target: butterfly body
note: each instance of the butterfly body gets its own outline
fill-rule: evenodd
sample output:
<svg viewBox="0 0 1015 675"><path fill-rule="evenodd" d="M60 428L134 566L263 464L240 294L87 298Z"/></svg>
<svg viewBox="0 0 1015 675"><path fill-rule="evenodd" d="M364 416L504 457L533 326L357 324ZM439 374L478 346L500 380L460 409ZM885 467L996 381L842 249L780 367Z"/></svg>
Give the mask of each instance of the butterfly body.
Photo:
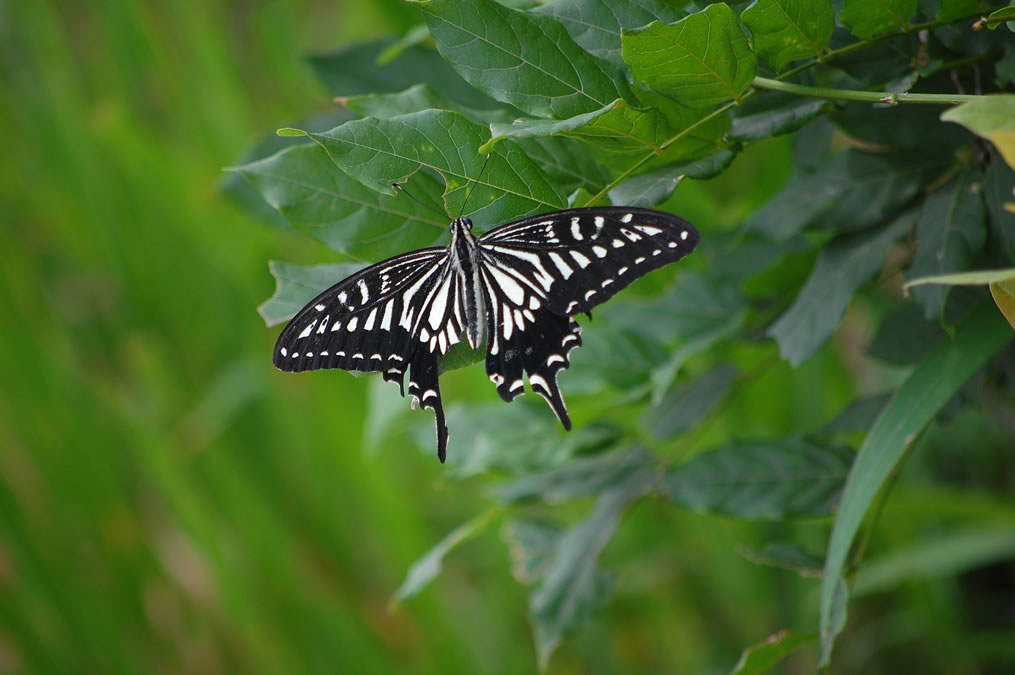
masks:
<svg viewBox="0 0 1015 675"><path fill-rule="evenodd" d="M408 372L409 394L422 408L433 409L436 415L438 456L444 462L448 438L438 380L439 359L465 336L474 349L486 341L486 369L500 396L508 402L523 392L525 375L532 390L543 397L566 429L572 428L556 379L559 371L569 366L569 353L581 344L581 328L573 316L585 313L648 272L686 256L695 248L700 236L689 222L667 213L632 207L596 207L571 209L533 216L492 229L477 238L469 218L457 218L450 223L451 244L403 254L372 265L327 289L299 311L280 334L272 359L280 370L297 371L333 368L360 371L381 371L385 380L397 382L404 392L404 378Z"/></svg>

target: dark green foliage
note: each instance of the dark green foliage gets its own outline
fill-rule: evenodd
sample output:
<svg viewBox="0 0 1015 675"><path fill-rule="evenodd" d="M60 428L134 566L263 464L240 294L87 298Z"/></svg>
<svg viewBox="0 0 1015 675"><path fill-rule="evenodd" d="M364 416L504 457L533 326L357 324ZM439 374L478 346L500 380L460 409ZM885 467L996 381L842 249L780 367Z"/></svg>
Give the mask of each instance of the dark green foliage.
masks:
<svg viewBox="0 0 1015 675"><path fill-rule="evenodd" d="M991 401L991 422L1009 433L1013 397L993 356L1012 334L983 293L925 284L903 297L899 279L960 272L983 266L1015 267L1011 171L998 151L961 126L940 121L941 106L885 106L769 91L755 73L766 64L785 82L842 90L955 94L954 88L990 88L985 71L1010 84L1011 44L967 29L979 3L847 0L836 18L832 3L760 0L746 7L714 3L691 15L649 0L614 7L600 0L561 0L527 11L484 0L416 0L430 36L382 67L375 59L392 41L370 43L310 60L320 80L358 117L327 130L308 130L309 142L236 167L287 220L344 256L368 261L444 240L445 222L390 190L391 182L406 182L416 195L456 215L464 209L482 230L528 214L594 202L665 208L684 215L703 230L702 247L688 262L653 275L596 312L561 383L571 401L577 429L565 435L540 405L447 399L452 437L446 472L454 478L497 472L503 479L490 496L514 517L504 530L520 581L535 584L528 601L539 664L544 668L562 639L608 602L617 579L599 560L629 506L641 500L739 519L775 521L771 544L745 554L752 562L823 576L820 607L808 608L808 627L820 629L822 662L845 624L850 584L872 530L860 533L882 487L892 485L909 451L947 419L978 409L981 395ZM261 311L272 322L342 275L274 263L279 292ZM449 550L493 519L485 514L453 531L413 568L396 598L412 596L436 577ZM793 134L793 174L781 184L763 169L737 184L738 157L781 147L773 138ZM781 637L746 654L736 672L757 672L816 639L808 633ZM714 189L747 192L756 183L768 199L736 214L698 207L695 195ZM782 397L795 377L811 378L794 390L798 408L776 419L740 424L746 409ZM819 540L830 541L824 561L791 542L793 519L825 519ZM564 525L541 518L553 505L586 502L588 511ZM841 372L829 405L819 387L822 367ZM482 353L457 350L444 369L476 362ZM999 546L995 557L969 557L968 567L995 562L1010 550ZM425 449L433 445L429 423L414 431Z"/></svg>

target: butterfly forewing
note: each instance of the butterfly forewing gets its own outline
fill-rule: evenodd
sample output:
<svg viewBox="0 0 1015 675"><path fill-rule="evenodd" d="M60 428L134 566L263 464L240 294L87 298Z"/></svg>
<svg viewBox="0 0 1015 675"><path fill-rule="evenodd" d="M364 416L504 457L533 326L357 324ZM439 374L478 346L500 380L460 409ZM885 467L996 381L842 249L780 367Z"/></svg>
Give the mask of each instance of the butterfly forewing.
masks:
<svg viewBox="0 0 1015 675"><path fill-rule="evenodd" d="M648 209L617 207L595 207L565 210L524 219L492 230L479 239L485 257L503 266L513 268L544 290L545 301L552 311L570 316L583 313L603 302L648 272L680 259L693 251L700 237L692 225L678 216Z"/></svg>

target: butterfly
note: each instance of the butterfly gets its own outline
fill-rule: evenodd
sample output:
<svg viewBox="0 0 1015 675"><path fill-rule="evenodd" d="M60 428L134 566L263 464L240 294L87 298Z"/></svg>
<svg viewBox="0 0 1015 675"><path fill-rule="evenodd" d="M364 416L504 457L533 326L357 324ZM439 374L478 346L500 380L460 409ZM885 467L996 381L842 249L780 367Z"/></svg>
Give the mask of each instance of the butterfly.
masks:
<svg viewBox="0 0 1015 675"><path fill-rule="evenodd" d="M501 397L508 403L524 391L523 372L532 390L544 398L565 429L570 430L571 422L556 379L560 370L568 368L570 352L581 345L581 327L573 317L588 312L646 273L689 255L700 241L698 231L684 219L664 212L642 208L611 206L567 209L527 217L475 235L471 219L459 217L450 222L451 244L408 252L367 267L325 290L298 312L281 333L274 348L273 363L285 372L336 368L353 371L380 371L385 381L397 382L403 397L406 372L411 403L435 412L438 459L445 462L448 434L439 385L439 359L464 337L474 350L486 342L486 371Z"/></svg>

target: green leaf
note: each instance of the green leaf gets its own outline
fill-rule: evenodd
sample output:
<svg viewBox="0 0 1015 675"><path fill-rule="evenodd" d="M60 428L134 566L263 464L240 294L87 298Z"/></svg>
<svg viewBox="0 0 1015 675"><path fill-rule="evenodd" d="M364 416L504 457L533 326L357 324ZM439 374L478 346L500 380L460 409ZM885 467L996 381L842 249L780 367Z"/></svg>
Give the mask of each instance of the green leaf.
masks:
<svg viewBox="0 0 1015 675"><path fill-rule="evenodd" d="M566 202L556 185L514 144L504 143L498 146L487 161L477 150L486 135L486 128L469 120L461 114L449 111L425 110L389 119L365 119L352 121L326 132L310 136L327 150L333 161L364 184L379 192L390 193L392 183L403 183L423 167L438 172L446 183L444 202L449 213L459 213L470 188L475 185L469 203L478 226L499 224L532 213L562 208Z"/></svg>
<svg viewBox="0 0 1015 675"><path fill-rule="evenodd" d="M795 634L787 630L782 630L763 641L744 650L738 662L731 671L731 675L755 675L766 672L773 666L801 647L813 641L818 637L816 633L806 634Z"/></svg>
<svg viewBox="0 0 1015 675"><path fill-rule="evenodd" d="M822 427L821 431L826 434L843 433L849 433L869 430L880 414L891 395L884 393L855 399L833 419Z"/></svg>
<svg viewBox="0 0 1015 675"><path fill-rule="evenodd" d="M1015 280L1004 280L1006 281L992 282L989 287L992 297L998 308L1008 321L1014 330L1015 328Z"/></svg>
<svg viewBox="0 0 1015 675"><path fill-rule="evenodd" d="M835 581L830 609L828 627L820 631L821 639L821 647L819 661L819 666L824 667L828 665L830 661L831 651L835 640L845 627L848 615L849 588L844 578L840 576Z"/></svg>
<svg viewBox="0 0 1015 675"><path fill-rule="evenodd" d="M776 441L731 441L714 450L701 453L685 463L669 468L664 477L665 494L674 502L696 511L719 513L750 520L824 516L834 512L854 454L849 448L836 445L824 445L798 438L786 438Z"/></svg>
<svg viewBox="0 0 1015 675"><path fill-rule="evenodd" d="M468 538L480 531L501 511L497 508L492 508L458 527L447 535L411 566L403 582L393 595L388 606L394 607L406 599L416 595L441 573L443 559L447 553Z"/></svg>
<svg viewBox="0 0 1015 675"><path fill-rule="evenodd" d="M989 28L994 31L1003 21L1011 32L1015 32L1015 5L994 10L987 16L991 21Z"/></svg>
<svg viewBox="0 0 1015 675"><path fill-rule="evenodd" d="M967 18L978 12L984 11L987 7L983 0L942 0L937 16L938 19L945 22L953 22L963 18Z"/></svg>
<svg viewBox="0 0 1015 675"><path fill-rule="evenodd" d="M923 157L932 156L941 157L943 161L950 161L957 149L969 145L974 139L968 131L957 125L942 125L937 106L913 105L901 105L890 107L876 107L866 103L850 103L830 115L830 119L847 135L870 144L887 148L898 148ZM925 141L932 136L936 141L930 145Z"/></svg>
<svg viewBox="0 0 1015 675"><path fill-rule="evenodd" d="M848 28L854 35L863 40L869 40L875 36L895 31L903 31L909 27L909 21L917 9L917 0L846 0L844 8L839 14L839 21Z"/></svg>
<svg viewBox="0 0 1015 675"><path fill-rule="evenodd" d="M978 175L970 171L957 177L926 199L917 226L919 248L906 276L907 280L965 270L982 249L986 239L986 213L978 182ZM924 309L925 315L929 320L941 316L949 286L919 286L912 291L914 298Z"/></svg>
<svg viewBox="0 0 1015 675"><path fill-rule="evenodd" d="M269 270L276 281L276 289L273 295L257 309L268 327L288 320L322 291L341 280L365 267L365 263L349 263L314 265L299 265L272 260L268 264Z"/></svg>
<svg viewBox="0 0 1015 675"><path fill-rule="evenodd" d="M857 574L852 593L856 596L885 591L913 581L946 576L954 576L979 567L1010 560L1015 556L1015 532L1010 525L1002 528L997 527L969 529L937 534L875 559L866 561Z"/></svg>
<svg viewBox="0 0 1015 675"><path fill-rule="evenodd" d="M525 139L516 139L515 143L557 184L562 193L571 195L575 190L584 189L594 193L599 192L610 180L610 175L606 170L578 140L556 136L548 136Z"/></svg>
<svg viewBox="0 0 1015 675"><path fill-rule="evenodd" d="M628 475L643 472L653 463L653 457L640 448L623 453L617 452L573 459L562 465L546 471L533 473L497 487L493 495L502 502L511 503L535 499L550 503L554 503L599 494L613 485L627 479Z"/></svg>
<svg viewBox="0 0 1015 675"><path fill-rule="evenodd" d="M880 155L847 149L826 161L819 170L813 173L798 171L781 191L753 215L747 223L748 230L761 233L772 239L784 240L811 225L832 229L843 227L853 230L869 225L888 215L917 195L924 185L942 166L937 160L909 157Z"/></svg>
<svg viewBox="0 0 1015 675"><path fill-rule="evenodd" d="M854 294L873 279L881 268L890 245L905 234L915 218L915 214L907 212L887 226L874 233L864 232L845 235L822 247L815 267L791 307L766 332L778 342L781 356L795 366L804 362L821 348L838 327Z"/></svg>
<svg viewBox="0 0 1015 675"><path fill-rule="evenodd" d="M597 109L629 94L625 81L613 77L612 68L579 47L560 23L546 16L512 10L490 0L412 0L422 12L441 54L466 81L497 100L513 104L525 113L539 117L567 118Z"/></svg>
<svg viewBox="0 0 1015 675"><path fill-rule="evenodd" d="M441 95L465 105L477 108L494 108L500 105L465 82L434 49L416 45L405 48L395 59L382 63L379 57L396 44L396 40L384 39L341 48L327 53L311 55L308 60L316 76L330 94L337 96L353 96L374 93L389 93L401 91L421 83L429 84Z"/></svg>
<svg viewBox="0 0 1015 675"><path fill-rule="evenodd" d="M755 0L741 15L741 21L752 32L754 49L758 56L764 59L778 72L792 61L805 58L820 58L834 29L834 10L826 0Z"/></svg>
<svg viewBox="0 0 1015 675"><path fill-rule="evenodd" d="M549 523L524 519L515 519L505 525L502 535L508 543L512 560L512 574L521 583L530 584L544 577L552 562L555 549L563 530L559 526Z"/></svg>
<svg viewBox="0 0 1015 675"><path fill-rule="evenodd" d="M597 562L599 555L613 535L627 506L645 493L656 478L652 463L646 461L641 470L619 476L617 481L602 490L591 514L580 524L564 533L558 541L553 561L547 570L542 582L531 594L529 604L540 668L545 669L553 652L565 634L581 625L590 614L604 605L613 586L613 575L600 570Z"/></svg>
<svg viewBox="0 0 1015 675"><path fill-rule="evenodd" d="M1015 205L1015 172L1008 165L994 157L984 177L984 199L989 216L990 240L990 250L996 254L999 259L1008 263L1015 264Z"/></svg>
<svg viewBox="0 0 1015 675"><path fill-rule="evenodd" d="M849 475L832 529L822 583L820 621L823 654L829 655L835 638L837 595L852 543L864 516L881 487L902 459L907 448L963 383L1012 337L1012 332L990 303L984 303L957 327L954 338L946 338L915 368L897 392L864 440Z"/></svg>
<svg viewBox="0 0 1015 675"><path fill-rule="evenodd" d="M753 563L792 571L803 577L811 577L820 578L823 571L824 560L820 557L802 549L796 545L784 542L774 542L768 544L760 550L755 550L744 547L738 547L737 552L745 558Z"/></svg>
<svg viewBox="0 0 1015 675"><path fill-rule="evenodd" d="M1009 43L1006 47L1004 56L995 62L995 82L1000 89L1009 89L1015 81L1015 44Z"/></svg>
<svg viewBox="0 0 1015 675"><path fill-rule="evenodd" d="M475 122L484 124L494 120L506 121L513 117L510 111L502 108L494 109L474 109L452 101L438 93L429 85L424 83L415 85L403 91L388 93L374 93L337 98L335 101L364 117L371 117L379 119L388 119L429 109L446 110L460 113Z"/></svg>
<svg viewBox="0 0 1015 675"><path fill-rule="evenodd" d="M732 128L727 137L732 140L755 141L793 132L806 125L832 106L828 101L820 99L811 99L773 93L751 99L739 108L732 124Z"/></svg>
<svg viewBox="0 0 1015 675"><path fill-rule="evenodd" d="M655 22L638 31L624 32L622 39L624 59L636 80L643 82L651 88L687 106L699 108L708 108L732 100L739 102L755 76L757 61L729 5L716 3L671 25Z"/></svg>
<svg viewBox="0 0 1015 675"><path fill-rule="evenodd" d="M453 435L446 462L448 474L455 479L499 471L515 474L545 470L559 465L579 453L601 450L616 442L620 431L606 424L588 424L567 433L539 397L532 396L506 404L500 401L482 404L453 404L447 407L447 421ZM413 433L420 447L430 454L433 450L433 419L422 416Z"/></svg>
<svg viewBox="0 0 1015 675"><path fill-rule="evenodd" d="M625 67L621 51L621 29L632 29L647 25L656 19L669 24L686 16L685 11L663 0L628 0L624 2L611 2L607 0L556 0L532 11L533 13L551 16L561 23L578 45L595 56L608 61L620 67Z"/></svg>
<svg viewBox="0 0 1015 675"><path fill-rule="evenodd" d="M405 197L379 193L366 187L337 168L321 148L311 143L288 148L267 158L232 169L244 176L270 205L276 209L296 228L308 234L334 250L354 258L376 260L435 243L447 230L448 225L419 204ZM440 194L440 184L432 178L421 175L413 184L414 191L421 200L436 201Z"/></svg>
<svg viewBox="0 0 1015 675"><path fill-rule="evenodd" d="M503 138L519 139L559 135L580 140L603 163L608 165L613 173L619 173L649 155L657 155L647 166L666 164L683 159L698 158L712 154L722 146L722 123L707 124L695 129L675 143L671 142L678 132L671 124L670 118L655 108L633 108L619 100L599 110L563 120L542 120L526 119L516 120L510 124L494 123L490 125L492 139L479 150L485 153ZM700 114L685 111L686 127L700 119Z"/></svg>
<svg viewBox="0 0 1015 675"><path fill-rule="evenodd" d="M995 94L981 97L975 100L950 108L941 114L941 120L960 124L978 135L990 140L998 150L1010 168L1015 168L1015 94Z"/></svg>
<svg viewBox="0 0 1015 675"><path fill-rule="evenodd" d="M736 149L725 149L703 158L659 167L639 174L623 182L609 192L611 202L617 205L638 206L652 208L663 202L671 196L682 178L703 179L712 178L720 174L731 165L737 153Z"/></svg>
<svg viewBox="0 0 1015 675"><path fill-rule="evenodd" d="M727 393L739 374L737 369L729 364L720 364L692 382L673 389L659 404L651 409L645 418L644 427L648 428L652 437L658 440L664 440L693 428L710 415Z"/></svg>

